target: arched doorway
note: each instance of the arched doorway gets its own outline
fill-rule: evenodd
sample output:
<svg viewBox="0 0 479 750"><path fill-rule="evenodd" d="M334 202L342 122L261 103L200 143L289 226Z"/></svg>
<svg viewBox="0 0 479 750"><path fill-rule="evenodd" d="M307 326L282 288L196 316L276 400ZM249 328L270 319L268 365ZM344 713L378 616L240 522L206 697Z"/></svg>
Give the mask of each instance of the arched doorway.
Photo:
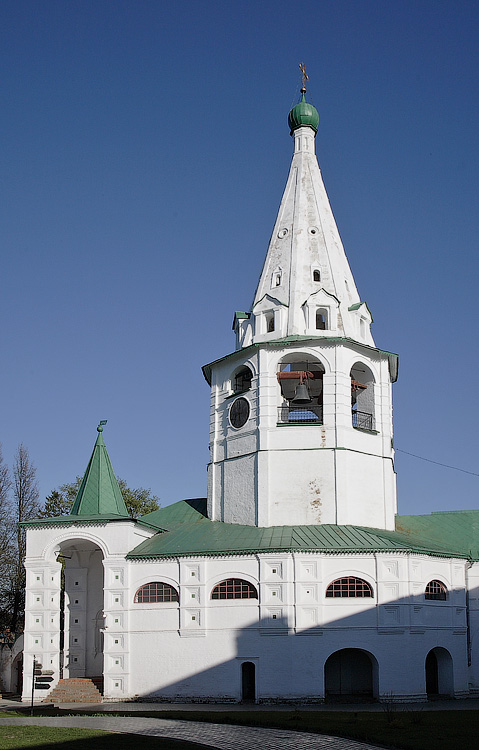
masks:
<svg viewBox="0 0 479 750"><path fill-rule="evenodd" d="M255 664L252 662L243 662L241 666L241 686L242 700L246 702L254 702L256 698L256 685Z"/></svg>
<svg viewBox="0 0 479 750"><path fill-rule="evenodd" d="M21 696L22 692L23 680L23 652L18 655L15 658L12 665L11 678L11 692L17 695Z"/></svg>
<svg viewBox="0 0 479 750"><path fill-rule="evenodd" d="M91 541L76 538L62 544L58 559L63 565L64 592L62 602L61 625L62 623L61 644L64 677L100 677L103 673L103 636L104 620L103 615L104 581L103 554L99 547Z"/></svg>
<svg viewBox="0 0 479 750"><path fill-rule="evenodd" d="M325 682L325 695L327 699L344 701L348 700L357 701L374 699L377 695L377 661L367 652L359 649L349 648L334 652L326 661L324 670Z"/></svg>
<svg viewBox="0 0 479 750"><path fill-rule="evenodd" d="M425 670L426 692L429 699L433 699L445 696L449 697L454 694L453 679L453 667L452 658L449 652L444 648L440 647L436 647L427 654L425 662Z"/></svg>

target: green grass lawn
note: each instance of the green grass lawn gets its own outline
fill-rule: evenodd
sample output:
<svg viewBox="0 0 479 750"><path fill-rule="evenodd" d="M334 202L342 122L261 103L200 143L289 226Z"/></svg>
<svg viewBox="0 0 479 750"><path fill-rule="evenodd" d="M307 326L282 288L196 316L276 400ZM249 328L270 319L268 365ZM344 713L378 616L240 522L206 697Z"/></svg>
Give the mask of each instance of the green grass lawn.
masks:
<svg viewBox="0 0 479 750"><path fill-rule="evenodd" d="M0 750L17 750L23 748L36 748L38 749L52 747L56 750L82 750L87 747L91 750L131 750L133 743L135 750L207 750L205 745L161 738L127 734L105 732L88 729L75 729L27 726L2 726L0 730Z"/></svg>

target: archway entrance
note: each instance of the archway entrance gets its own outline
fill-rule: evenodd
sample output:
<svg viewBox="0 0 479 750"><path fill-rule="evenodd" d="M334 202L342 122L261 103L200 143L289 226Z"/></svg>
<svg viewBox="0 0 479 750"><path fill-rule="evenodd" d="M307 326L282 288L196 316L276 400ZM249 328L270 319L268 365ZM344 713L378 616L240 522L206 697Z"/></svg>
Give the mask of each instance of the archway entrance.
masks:
<svg viewBox="0 0 479 750"><path fill-rule="evenodd" d="M449 652L445 649L441 647L436 647L430 651L427 655L425 663L425 669L426 691L428 698L433 700L443 696L446 697L452 696L454 691L453 682L453 667L452 658Z"/></svg>
<svg viewBox="0 0 479 750"><path fill-rule="evenodd" d="M23 652L16 656L13 662L11 670L11 692L17 695L21 696L22 692L23 680Z"/></svg>
<svg viewBox="0 0 479 750"><path fill-rule="evenodd" d="M241 684L242 700L248 702L254 702L256 698L256 693L255 664L252 662L243 662L241 666Z"/></svg>
<svg viewBox="0 0 479 750"><path fill-rule="evenodd" d="M324 670L325 680L325 695L328 700L351 701L366 701L374 699L377 693L377 663L369 653L361 650L349 648L340 650L332 654L326 661Z"/></svg>
<svg viewBox="0 0 479 750"><path fill-rule="evenodd" d="M63 677L100 677L103 673L103 629L104 625L103 614L104 580L103 555L98 546L88 540L76 539L63 544L58 560L64 564L64 592L61 643L63 654Z"/></svg>

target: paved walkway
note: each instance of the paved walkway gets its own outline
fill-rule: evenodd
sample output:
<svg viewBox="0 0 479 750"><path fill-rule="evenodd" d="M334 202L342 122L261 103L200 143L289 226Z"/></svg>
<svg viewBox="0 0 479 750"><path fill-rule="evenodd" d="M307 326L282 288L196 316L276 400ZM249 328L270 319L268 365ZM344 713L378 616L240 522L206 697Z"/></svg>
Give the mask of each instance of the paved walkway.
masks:
<svg viewBox="0 0 479 750"><path fill-rule="evenodd" d="M117 713L150 712L160 713L168 711L194 712L198 711L238 713L244 712L283 711L289 711L297 709L301 711L324 711L385 712L384 704L378 703L352 703L348 704L338 703L304 704L297 705L287 704L249 704L235 703L231 704L209 703L183 703L147 701L140 702L106 702L98 704L82 704L78 703L66 704L54 704L59 708L65 711L89 711L97 713ZM465 699L451 699L432 701L421 703L400 703L394 704L394 711L433 711L456 710L479 710L479 698L467 698ZM28 702L0 698L0 710L25 710L30 706ZM41 707L43 711L48 710L48 705L36 700L35 705Z"/></svg>
<svg viewBox="0 0 479 750"><path fill-rule="evenodd" d="M0 728L5 725L66 727L85 728L184 740L198 743L223 750L279 750L355 750L380 750L375 746L351 740L303 732L204 723L139 717L97 716L68 716L62 717L0 718Z"/></svg>

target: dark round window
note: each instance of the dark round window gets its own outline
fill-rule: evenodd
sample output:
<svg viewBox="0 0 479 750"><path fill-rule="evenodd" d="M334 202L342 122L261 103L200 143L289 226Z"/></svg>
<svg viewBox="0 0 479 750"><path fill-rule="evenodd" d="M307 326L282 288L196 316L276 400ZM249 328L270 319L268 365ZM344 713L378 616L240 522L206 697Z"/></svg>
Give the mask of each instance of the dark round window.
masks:
<svg viewBox="0 0 479 750"><path fill-rule="evenodd" d="M234 401L231 407L229 416L232 427L238 428L242 427L247 421L249 417L250 411L250 406L248 400L244 398L239 398Z"/></svg>

